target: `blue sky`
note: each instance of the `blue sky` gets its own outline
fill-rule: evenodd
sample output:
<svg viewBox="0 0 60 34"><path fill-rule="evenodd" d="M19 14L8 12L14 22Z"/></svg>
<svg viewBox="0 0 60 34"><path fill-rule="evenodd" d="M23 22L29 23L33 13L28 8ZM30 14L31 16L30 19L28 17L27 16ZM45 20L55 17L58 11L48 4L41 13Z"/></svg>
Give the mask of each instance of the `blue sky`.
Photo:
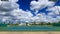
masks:
<svg viewBox="0 0 60 34"><path fill-rule="evenodd" d="M33 0L20 0L17 2L20 6L20 8L24 10L29 9L30 11L30 2ZM60 5L60 0L58 0L56 3L56 5ZM36 0L36 1L37 1L38 0Z"/></svg>
<svg viewBox="0 0 60 34"><path fill-rule="evenodd" d="M32 0L20 0L17 2L20 6L19 7L25 11L28 10L30 10L33 15L35 15L33 10L32 12L30 9L30 4ZM38 0L36 0L36 1L37 1Z"/></svg>
<svg viewBox="0 0 60 34"><path fill-rule="evenodd" d="M7 21L16 22L16 24L18 20L19 22L21 21L25 22L23 21L27 22L25 21L32 22L36 21L39 22L56 22L60 21L60 0L59 0L56 2L51 1L47 0L33 0L35 1L31 0L9 0L9 2L5 2L4 0L4 2L0 1L0 21L5 22L5 21L9 22ZM17 3L16 4L16 2L17 2ZM57 8L58 8L58 9L57 10Z"/></svg>
<svg viewBox="0 0 60 34"><path fill-rule="evenodd" d="M28 9L29 11L30 9L30 2L33 0L20 0L17 2L20 6L19 7L25 11ZM45 11L47 9L45 8L41 10L40 9L38 13L42 13L44 10L44 13L48 14L46 13L49 13ZM60 0L58 0L55 5L55 6L59 6L60 4ZM31 14L32 12L35 16L34 11L32 11L31 10ZM36 0L36 1L37 1L38 0Z"/></svg>

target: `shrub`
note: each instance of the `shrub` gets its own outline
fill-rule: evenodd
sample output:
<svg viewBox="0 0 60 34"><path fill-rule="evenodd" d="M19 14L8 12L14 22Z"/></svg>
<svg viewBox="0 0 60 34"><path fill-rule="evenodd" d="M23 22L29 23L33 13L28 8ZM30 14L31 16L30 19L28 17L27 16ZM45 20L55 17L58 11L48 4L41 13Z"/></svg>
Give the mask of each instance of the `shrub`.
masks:
<svg viewBox="0 0 60 34"><path fill-rule="evenodd" d="M4 27L8 25L6 24L4 24L0 23L0 27Z"/></svg>
<svg viewBox="0 0 60 34"><path fill-rule="evenodd" d="M60 26L60 23L54 23L53 26Z"/></svg>

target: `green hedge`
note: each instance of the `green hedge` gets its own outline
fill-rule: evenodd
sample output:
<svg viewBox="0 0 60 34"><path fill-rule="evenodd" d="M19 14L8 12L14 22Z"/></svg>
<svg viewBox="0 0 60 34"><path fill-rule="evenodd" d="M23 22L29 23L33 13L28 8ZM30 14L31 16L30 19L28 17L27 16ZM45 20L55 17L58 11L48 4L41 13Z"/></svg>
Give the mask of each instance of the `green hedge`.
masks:
<svg viewBox="0 0 60 34"><path fill-rule="evenodd" d="M60 26L60 23L54 23L53 26Z"/></svg>
<svg viewBox="0 0 60 34"><path fill-rule="evenodd" d="M8 25L6 24L0 24L0 27L4 27Z"/></svg>

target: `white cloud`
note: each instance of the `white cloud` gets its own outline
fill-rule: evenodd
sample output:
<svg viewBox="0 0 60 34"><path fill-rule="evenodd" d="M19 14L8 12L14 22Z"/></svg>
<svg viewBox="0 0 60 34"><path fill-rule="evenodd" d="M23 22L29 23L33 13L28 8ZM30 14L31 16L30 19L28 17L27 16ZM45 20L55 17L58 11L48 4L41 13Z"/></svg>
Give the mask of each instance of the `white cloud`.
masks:
<svg viewBox="0 0 60 34"><path fill-rule="evenodd" d="M26 12L28 11L24 11L21 9L17 9L12 11L11 10L11 15L16 17L17 16L19 18L32 17L33 15L29 12L31 11ZM19 16L20 16L21 17L19 17Z"/></svg>
<svg viewBox="0 0 60 34"><path fill-rule="evenodd" d="M32 15L29 10L28 12L21 10L23 9L19 9L17 10L13 10L15 11L11 12L11 15L16 17L16 20L22 21L27 22L25 21L31 22L31 19L33 15Z"/></svg>
<svg viewBox="0 0 60 34"><path fill-rule="evenodd" d="M19 1L17 0L9 0L9 2L15 2L15 3Z"/></svg>
<svg viewBox="0 0 60 34"><path fill-rule="evenodd" d="M60 15L60 6L54 6L56 7L48 8L47 11L51 11L49 12L53 14L52 15L54 14L55 15Z"/></svg>
<svg viewBox="0 0 60 34"><path fill-rule="evenodd" d="M38 1L32 1L30 5L32 6L30 8L31 8L31 10L34 10L35 9L38 12L38 10L40 10L46 7L50 7L47 9L47 11L52 11L50 13L48 13L48 15L45 14L45 13L42 13L42 14L37 14L36 16L33 17L33 14L31 13L31 11L27 10L25 11L21 9L19 9L19 5L16 3L18 0L14 1L14 0L9 0L9 2L4 1L4 2L0 1L0 20L2 20L3 22L13 22L13 23L17 23L17 22L26 22L26 21L30 23L30 22L34 22L35 21L35 22L39 22L40 23L40 22L51 22L52 23L52 22L57 22L60 21L60 18L59 18L60 16L57 15L57 17L55 18L52 17L52 15L56 15L56 14L59 14L60 10L59 6L55 6L55 7L52 6L56 3L52 1L48 1L48 0L38 0ZM56 7L58 7L56 8ZM58 8L58 9L57 9ZM59 10L59 11L58 11Z"/></svg>
<svg viewBox="0 0 60 34"><path fill-rule="evenodd" d="M5 0L7 1L3 0L0 0L0 2L13 2L15 3L19 0Z"/></svg>
<svg viewBox="0 0 60 34"><path fill-rule="evenodd" d="M4 2L0 3L0 11L10 11L18 8L20 6L16 3L7 2Z"/></svg>
<svg viewBox="0 0 60 34"><path fill-rule="evenodd" d="M52 17L53 16L57 16L54 18L50 18L51 23L52 22L56 22L60 21L60 6L55 6L51 8L46 9L48 10L46 11L50 11L47 15Z"/></svg>
<svg viewBox="0 0 60 34"><path fill-rule="evenodd" d="M14 10L18 11L15 9L19 8L19 6L16 2L19 0L15 0L3 1L0 0L0 18L2 18L1 21L5 21L8 20L8 22L10 17L12 20L12 15L10 13ZM5 18L6 17L8 18ZM14 16L14 18L15 18L15 17Z"/></svg>
<svg viewBox="0 0 60 34"><path fill-rule="evenodd" d="M12 23L16 22L17 24L17 21L21 22L19 21L24 21L27 22L25 21L31 22L32 18L32 16L33 16L29 10L23 11L25 10L19 9L19 6L16 2L19 0L11 0L7 1L0 1L0 18L3 18L1 19L3 23L4 22L14 22Z"/></svg>
<svg viewBox="0 0 60 34"><path fill-rule="evenodd" d="M30 9L31 7L31 10L36 10L36 14L38 11L39 10L40 10L46 7L50 7L54 6L55 2L47 0L40 0L36 1L31 1L30 5L31 5Z"/></svg>

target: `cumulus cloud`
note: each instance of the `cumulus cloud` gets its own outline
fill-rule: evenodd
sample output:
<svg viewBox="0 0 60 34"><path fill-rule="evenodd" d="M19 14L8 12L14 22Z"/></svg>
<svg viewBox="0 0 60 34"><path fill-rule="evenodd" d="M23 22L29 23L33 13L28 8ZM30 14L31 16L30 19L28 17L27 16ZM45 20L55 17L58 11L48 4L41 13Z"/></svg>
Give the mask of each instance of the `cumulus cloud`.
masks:
<svg viewBox="0 0 60 34"><path fill-rule="evenodd" d="M52 16L53 14L56 15L60 15L60 6L54 6L56 7L49 8L46 10L52 12Z"/></svg>
<svg viewBox="0 0 60 34"><path fill-rule="evenodd" d="M29 22L27 23L36 22L38 23L43 22L47 22L45 23L51 22L51 23L60 21L60 15L59 17L60 13L60 6L56 6L54 7L55 2L46 0L41 0L35 1L31 1L31 5L30 3L31 7L30 6L31 10L36 10L37 12L35 13L39 12L37 11L40 10L46 7L47 7L49 8L45 10L47 11L51 11L46 15L45 13L41 13L36 15L37 16L32 16L34 15L30 12L32 11L27 10L25 11L21 9L19 9L19 6L16 2L19 0L9 0L9 2L7 1L0 1L0 23L2 21L3 22L10 23L8 22L13 23L14 23L14 24L18 22L20 23L23 22L21 23ZM55 16L56 14L56 18L53 18L53 16Z"/></svg>
<svg viewBox="0 0 60 34"><path fill-rule="evenodd" d="M35 13L39 12L37 11L40 10L46 7L50 7L54 6L55 2L47 0L40 0L36 1L31 1L30 5L31 5L30 9L31 7L31 10L36 10L36 12Z"/></svg>
<svg viewBox="0 0 60 34"><path fill-rule="evenodd" d="M10 11L18 8L19 7L17 3L9 2L4 2L0 3L0 11Z"/></svg>
<svg viewBox="0 0 60 34"><path fill-rule="evenodd" d="M32 18L33 15L30 13L30 11L27 10L27 11L24 11L22 9L18 9L13 11L13 12L11 12L11 15L14 16L17 18L17 20L24 21L25 22L25 21L29 21L30 22L30 19ZM29 11L27 12L27 11Z"/></svg>
<svg viewBox="0 0 60 34"><path fill-rule="evenodd" d="M60 21L60 6L55 6L51 8L49 8L46 10L50 12L46 15L53 17L53 16L57 16L56 17L51 19L53 22L54 18L56 22Z"/></svg>
<svg viewBox="0 0 60 34"><path fill-rule="evenodd" d="M17 0L13 0L3 1L5 0L2 1L0 0L0 16L1 20L0 21L2 21L3 22L8 20L9 21L10 16L11 18L10 12L18 8L19 6L17 3L16 4ZM6 17L6 18L5 19L5 17Z"/></svg>
<svg viewBox="0 0 60 34"><path fill-rule="evenodd" d="M15 2L15 3L19 1L17 0L9 0L9 2Z"/></svg>
<svg viewBox="0 0 60 34"><path fill-rule="evenodd" d="M38 14L37 16L33 17L35 22L39 23L44 22L46 23L51 22L49 23L59 22L60 20L59 18L60 16L58 16L55 18L51 17L53 16L48 15Z"/></svg>
<svg viewBox="0 0 60 34"><path fill-rule="evenodd" d="M19 0L15 0L3 1L0 0L0 18L2 18L1 21L4 22L9 22L7 23L12 22L12 23L23 22L27 22L25 21L31 22L31 20L32 16L33 16L29 10L23 11L25 10L19 9L19 6L16 2Z"/></svg>
<svg viewBox="0 0 60 34"><path fill-rule="evenodd" d="M60 16L60 6L55 6L54 7L55 3L54 1L44 0L40 0L36 1L31 1L31 5L30 3L31 7L30 6L31 10L36 10L35 14L36 12L36 16L32 18L34 18L34 21L41 22L47 22L45 23L50 22L51 22L51 23L60 21L58 18L60 18L56 16ZM38 11L44 8L47 7L46 11L51 11L46 15L45 13L39 14L37 14ZM55 18L54 19L54 17L55 17Z"/></svg>

